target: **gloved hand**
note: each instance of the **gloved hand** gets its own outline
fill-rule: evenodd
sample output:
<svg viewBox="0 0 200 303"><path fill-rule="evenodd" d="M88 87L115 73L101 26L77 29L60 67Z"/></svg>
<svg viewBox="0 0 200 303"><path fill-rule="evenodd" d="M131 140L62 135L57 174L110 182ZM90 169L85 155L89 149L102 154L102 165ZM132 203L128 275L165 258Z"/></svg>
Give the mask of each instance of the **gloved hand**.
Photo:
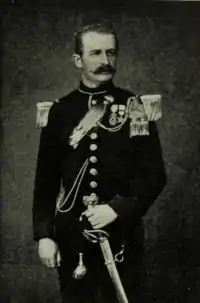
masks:
<svg viewBox="0 0 200 303"><path fill-rule="evenodd" d="M117 216L118 216L114 210L107 204L103 204L99 205L96 205L92 207L90 207L82 214L86 216L88 220L91 224L94 229L99 229L104 227L116 220Z"/></svg>
<svg viewBox="0 0 200 303"><path fill-rule="evenodd" d="M38 251L39 257L43 264L47 266L48 267L52 268L60 266L60 264L61 258L59 249L57 245L52 239L48 238L43 238L39 240Z"/></svg>

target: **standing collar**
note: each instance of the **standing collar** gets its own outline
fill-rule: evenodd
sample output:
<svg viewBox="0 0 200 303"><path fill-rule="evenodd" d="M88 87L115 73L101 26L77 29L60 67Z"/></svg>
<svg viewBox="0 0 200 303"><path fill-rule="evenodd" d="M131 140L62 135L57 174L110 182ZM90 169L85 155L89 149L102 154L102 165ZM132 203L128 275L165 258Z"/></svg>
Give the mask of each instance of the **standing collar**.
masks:
<svg viewBox="0 0 200 303"><path fill-rule="evenodd" d="M78 90L82 93L87 94L102 94L106 93L115 87L114 86L114 85L112 81L105 84L99 86L95 88L92 88L85 86L83 82L81 81L79 85L79 86Z"/></svg>

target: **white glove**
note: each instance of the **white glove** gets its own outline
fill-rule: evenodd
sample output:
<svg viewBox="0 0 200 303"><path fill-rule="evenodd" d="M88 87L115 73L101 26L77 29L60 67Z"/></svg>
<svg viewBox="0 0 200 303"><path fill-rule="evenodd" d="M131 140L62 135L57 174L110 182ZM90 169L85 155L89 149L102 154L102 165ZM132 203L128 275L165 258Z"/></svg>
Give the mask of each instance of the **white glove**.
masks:
<svg viewBox="0 0 200 303"><path fill-rule="evenodd" d="M104 204L100 205L96 205L92 207L91 207L83 213L88 219L94 229L99 229L104 227L116 220L117 216L118 216L114 210L107 204Z"/></svg>
<svg viewBox="0 0 200 303"><path fill-rule="evenodd" d="M60 266L61 256L60 257L60 252L57 245L52 239L48 238L43 238L39 240L38 251L39 257L42 263L48 267L52 267L51 268Z"/></svg>

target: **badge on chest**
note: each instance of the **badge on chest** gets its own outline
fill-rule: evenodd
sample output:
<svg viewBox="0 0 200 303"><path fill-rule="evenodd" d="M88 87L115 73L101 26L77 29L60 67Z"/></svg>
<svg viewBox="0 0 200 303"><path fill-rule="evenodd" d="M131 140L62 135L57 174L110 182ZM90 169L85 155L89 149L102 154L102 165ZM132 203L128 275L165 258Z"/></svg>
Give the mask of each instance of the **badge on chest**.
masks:
<svg viewBox="0 0 200 303"><path fill-rule="evenodd" d="M106 105L106 110L103 118L99 121L98 126L108 131L113 132L119 131L123 126L126 121L127 121L128 117L128 108L126 104L118 103L118 100L113 96L108 96L106 95L105 94L103 103Z"/></svg>
<svg viewBox="0 0 200 303"><path fill-rule="evenodd" d="M109 123L111 126L115 126L119 123L124 123L126 116L126 106L123 104L113 104L110 109L111 111L110 117L109 119Z"/></svg>

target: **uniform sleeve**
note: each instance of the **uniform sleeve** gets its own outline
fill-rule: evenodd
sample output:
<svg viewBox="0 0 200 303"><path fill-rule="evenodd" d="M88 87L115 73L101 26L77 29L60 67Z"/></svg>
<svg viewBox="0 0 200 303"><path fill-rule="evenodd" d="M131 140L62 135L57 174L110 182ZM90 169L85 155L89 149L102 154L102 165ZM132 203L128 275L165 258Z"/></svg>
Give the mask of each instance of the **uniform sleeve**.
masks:
<svg viewBox="0 0 200 303"><path fill-rule="evenodd" d="M148 209L162 191L166 183L166 177L162 155L160 142L155 122L149 122L150 134L149 136L136 136L130 139L133 143L132 154L133 156L130 162L130 168L127 172L127 179L126 181L128 185L125 195L117 195L108 203L115 211L118 215L120 221L126 225L136 226L137 224L146 213Z"/></svg>
<svg viewBox="0 0 200 303"><path fill-rule="evenodd" d="M58 110L58 104L54 104L50 110L49 115L48 123L46 127L42 128L39 147L36 171L34 187L33 210L33 236L36 241L40 239L45 237L54 238L54 219L56 199L59 192L60 186L61 175L60 164L60 155L59 132L59 126L60 118Z"/></svg>

